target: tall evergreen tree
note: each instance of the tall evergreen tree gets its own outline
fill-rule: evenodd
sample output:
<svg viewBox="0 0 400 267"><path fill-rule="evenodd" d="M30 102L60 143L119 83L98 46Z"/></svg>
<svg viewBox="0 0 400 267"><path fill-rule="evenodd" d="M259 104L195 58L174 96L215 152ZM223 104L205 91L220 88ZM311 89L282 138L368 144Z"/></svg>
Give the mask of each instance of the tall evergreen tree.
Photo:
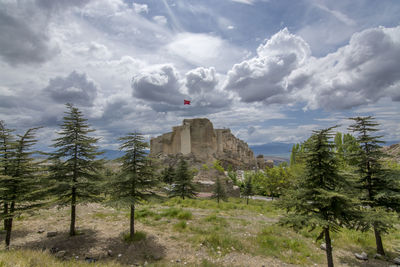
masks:
<svg viewBox="0 0 400 267"><path fill-rule="evenodd" d="M170 165L164 169L161 174L162 180L162 181L166 183L171 184L173 183L175 174L175 170L173 166L171 165Z"/></svg>
<svg viewBox="0 0 400 267"><path fill-rule="evenodd" d="M221 199L222 200L226 201L227 199L226 191L221 183L220 177L218 175L217 177L214 190L212 195L212 198L216 198L218 205Z"/></svg>
<svg viewBox="0 0 400 267"><path fill-rule="evenodd" d="M193 179L193 174L189 171L187 162L183 159L181 159L176 170L175 175L174 183L172 188L170 192L169 193L170 197L180 196L183 200L185 197L190 198L194 198L196 195L196 188L192 181Z"/></svg>
<svg viewBox="0 0 400 267"><path fill-rule="evenodd" d="M246 199L246 203L248 206L249 200L249 198L253 195L254 195L253 189L252 178L251 176L246 179L243 189L242 194L243 195L244 195Z"/></svg>
<svg viewBox="0 0 400 267"><path fill-rule="evenodd" d="M101 199L99 196L100 191L98 170L101 166L101 162L95 158L102 153L97 151L96 143L98 139L88 135L95 131L87 124L87 120L79 110L71 104L65 104L68 110L65 114L60 132L58 132L59 138L55 139L52 146L57 149L49 158L53 160L53 164L50 170L54 184L52 192L56 198L58 203L62 205L70 205L71 209L70 226L69 234L73 237L76 233L75 227L76 215L76 207L78 203L88 201L97 201Z"/></svg>
<svg viewBox="0 0 400 267"><path fill-rule="evenodd" d="M32 209L40 205L38 201L44 197L44 189L40 186L42 181L39 175L40 166L40 161L35 160L31 155L36 152L32 150L32 146L34 146L37 141L34 136L35 131L39 128L32 128L27 130L24 135L18 135L18 138L11 150L7 150L12 153L9 153L7 158L7 162L3 162L8 168L6 174L1 177L0 184L0 188L2 188L2 196L3 200L8 206L3 215L5 222L6 237L5 240L6 248L8 248L10 244L13 221L14 217L24 211ZM3 166L3 173L4 171L4 164Z"/></svg>
<svg viewBox="0 0 400 267"><path fill-rule="evenodd" d="M381 162L383 155L380 144L384 142L380 140L383 136L374 135L379 129L379 125L371 115L367 117L361 117L349 118L355 122L348 128L357 134L357 141L360 147L353 156L359 174L357 184L362 193L359 196L363 207L370 207L364 210L365 214L363 222L367 227L373 228L375 234L377 253L385 256L382 240L382 233L386 233L393 225L388 215L383 211L395 208L399 209L400 203L399 199L400 189L395 177L383 169Z"/></svg>
<svg viewBox="0 0 400 267"><path fill-rule="evenodd" d="M125 155L121 158L122 162L122 169L120 173L113 178L109 183L111 202L118 205L129 206L130 208L130 238L133 238L135 231L135 223L134 219L135 207L143 200L152 195L150 189L158 183L153 168L145 150L148 146L143 137L140 133L135 132L129 134L126 136L118 139L123 143L119 146L121 150L125 151Z"/></svg>
<svg viewBox="0 0 400 267"><path fill-rule="evenodd" d="M305 143L306 147L305 176L300 179L297 185L285 195L279 203L281 207L285 208L288 212L286 216L279 222L292 226L296 229L307 227L314 229L321 226L323 230L318 239L325 237L327 262L329 267L333 266L332 249L331 245L330 232L339 230L342 224L349 224L355 214L352 209L354 207L354 203L345 190L348 186L346 180L339 174L334 149L334 145L331 140L333 136L332 131L333 127L314 132L310 139Z"/></svg>
<svg viewBox="0 0 400 267"><path fill-rule="evenodd" d="M1 179L5 178L10 175L11 171L11 159L14 152L15 144L15 136L11 133L15 130L8 129L3 121L0 121L0 173ZM3 206L3 213L5 219L8 213L9 204L5 198L4 192L5 188L0 188L0 201ZM4 219L4 230L8 226L6 225L7 221ZM0 179L0 185L2 185L1 180Z"/></svg>

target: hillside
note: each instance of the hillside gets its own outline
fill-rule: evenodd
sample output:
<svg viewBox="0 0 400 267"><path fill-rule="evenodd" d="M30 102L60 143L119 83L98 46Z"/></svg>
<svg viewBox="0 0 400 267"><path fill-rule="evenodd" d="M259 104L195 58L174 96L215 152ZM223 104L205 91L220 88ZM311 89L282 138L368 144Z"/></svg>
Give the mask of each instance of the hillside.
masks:
<svg viewBox="0 0 400 267"><path fill-rule="evenodd" d="M138 240L131 243L124 241L124 236L129 227L129 211L124 209L115 209L98 204L79 205L77 223L79 235L72 237L68 237L69 210L65 208L60 209L56 207L39 210L34 215L22 214L15 222L15 230L12 237L12 247L21 249L0 252L0 266L64 266L94 266L87 262L96 261L96 266L208 266L322 266L326 265L325 252L320 249L320 242L314 242L320 231L309 232L305 230L297 233L288 228L280 226L276 223L284 212L275 208L272 201L252 200L247 206L243 199L233 198L217 205L215 200L199 199L159 199L138 206L136 213L136 229L138 233ZM389 266L390 262L374 259L374 237L372 232L364 233L347 230L337 233L333 233L335 266ZM388 254L392 257L400 239L400 231L396 230L383 237ZM369 255L370 261L362 262L355 259L352 253L366 251ZM47 237L49 232L55 232L53 237ZM4 232L0 236L4 239Z"/></svg>
<svg viewBox="0 0 400 267"><path fill-rule="evenodd" d="M385 153L389 155L389 156L397 162L400 163L400 143L396 143L398 144L391 144L393 145L383 147L384 154Z"/></svg>

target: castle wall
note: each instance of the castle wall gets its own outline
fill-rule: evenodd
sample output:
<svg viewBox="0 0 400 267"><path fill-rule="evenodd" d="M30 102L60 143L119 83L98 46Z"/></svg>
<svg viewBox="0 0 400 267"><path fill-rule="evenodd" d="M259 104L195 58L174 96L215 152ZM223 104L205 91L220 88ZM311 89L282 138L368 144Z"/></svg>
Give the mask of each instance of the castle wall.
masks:
<svg viewBox="0 0 400 267"><path fill-rule="evenodd" d="M190 124L184 124L181 128L180 149L181 147L180 152L185 155L191 153L191 129Z"/></svg>
<svg viewBox="0 0 400 267"><path fill-rule="evenodd" d="M214 129L212 123L206 118L198 119L185 119L182 126L173 127L173 132L164 134L161 136L151 139L151 149L150 153L152 156L161 155L168 155L181 153L185 155L192 154L200 161L211 163L218 158L225 165L240 166L244 165L249 166L255 166L256 162L253 153L246 143L233 135L229 129Z"/></svg>

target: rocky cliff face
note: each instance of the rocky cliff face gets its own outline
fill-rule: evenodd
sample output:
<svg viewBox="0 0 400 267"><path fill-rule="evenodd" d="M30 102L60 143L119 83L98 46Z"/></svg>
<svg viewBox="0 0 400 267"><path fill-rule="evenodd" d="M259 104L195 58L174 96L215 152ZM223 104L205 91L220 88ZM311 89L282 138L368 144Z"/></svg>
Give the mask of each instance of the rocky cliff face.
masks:
<svg viewBox="0 0 400 267"><path fill-rule="evenodd" d="M164 134L150 140L150 156L161 158L171 155L171 156L179 154L186 156L195 158L196 162L211 163L216 160L220 160L224 167L231 165L237 168L250 168L254 167L256 163L253 152L245 142L235 137L229 129L214 129L212 123L207 118L198 118L194 119L185 119L182 125L174 127L172 132Z"/></svg>

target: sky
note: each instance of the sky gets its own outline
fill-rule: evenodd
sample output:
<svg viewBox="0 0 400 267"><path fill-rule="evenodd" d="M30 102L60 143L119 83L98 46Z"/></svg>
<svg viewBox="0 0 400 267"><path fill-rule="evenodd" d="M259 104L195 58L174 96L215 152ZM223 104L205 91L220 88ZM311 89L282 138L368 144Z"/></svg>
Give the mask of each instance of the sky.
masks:
<svg viewBox="0 0 400 267"><path fill-rule="evenodd" d="M81 110L99 138L99 145L106 150L118 148L117 138L134 131L143 133L147 140L166 132L187 118L208 117L216 128L230 128L236 136L252 145L274 142L300 142L308 138L314 130L340 124L339 131L347 132L350 117L371 115L376 117L386 141L400 140L400 0L334 0L128 0L0 0L0 120L20 133L31 127L44 126L37 133L39 144L44 148L49 146L56 137L66 109L65 104L72 103ZM191 100L191 105L183 105L183 99Z"/></svg>

